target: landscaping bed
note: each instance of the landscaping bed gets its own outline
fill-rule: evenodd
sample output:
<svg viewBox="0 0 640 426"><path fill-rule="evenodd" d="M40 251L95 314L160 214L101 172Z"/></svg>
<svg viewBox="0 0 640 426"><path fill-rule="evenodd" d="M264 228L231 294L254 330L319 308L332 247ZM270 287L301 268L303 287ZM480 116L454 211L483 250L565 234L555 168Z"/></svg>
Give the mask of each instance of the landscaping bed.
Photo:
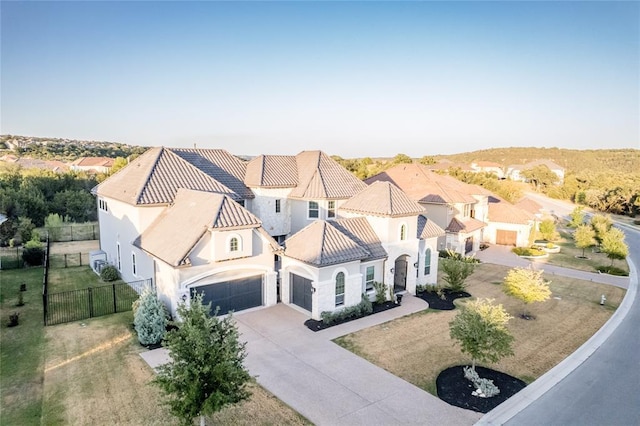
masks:
<svg viewBox="0 0 640 426"><path fill-rule="evenodd" d="M361 318L365 316L373 315L377 313L389 310L401 306L392 301L387 301L383 303L373 303L372 307L373 309L371 314L362 316L345 318L341 319L329 324L321 320L308 319L303 324L313 332L319 331L338 325L352 321Z"/></svg>
<svg viewBox="0 0 640 426"><path fill-rule="evenodd" d="M439 374L436 380L437 394L439 398L448 403L455 406L483 413L488 412L521 390L526 387L526 383L519 379L504 373L484 367L476 367L476 371L481 378L492 380L501 392L497 395L487 398L471 395L475 388L473 383L465 378L463 368L465 367L460 365L452 367L446 369Z"/></svg>
<svg viewBox="0 0 640 426"><path fill-rule="evenodd" d="M427 290L419 292L416 296L426 301L429 305L429 309L442 310L451 310L455 309L454 299L472 297L469 293L462 291L453 291L447 288L440 290L440 292Z"/></svg>

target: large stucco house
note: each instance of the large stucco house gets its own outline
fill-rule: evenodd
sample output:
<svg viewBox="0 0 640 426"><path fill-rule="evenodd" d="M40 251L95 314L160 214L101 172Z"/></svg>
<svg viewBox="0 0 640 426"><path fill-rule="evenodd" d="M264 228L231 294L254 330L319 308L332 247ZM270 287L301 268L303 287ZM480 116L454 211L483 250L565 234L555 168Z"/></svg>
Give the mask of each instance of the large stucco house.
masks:
<svg viewBox="0 0 640 426"><path fill-rule="evenodd" d="M107 262L115 265L126 282L153 281L162 301L175 314L178 303L196 292L204 294L205 301L219 307L219 314L281 303L290 304L318 320L322 311L332 311L359 303L363 294L374 297L373 281L385 282L396 291L414 292L418 284L435 283L437 278L437 240L446 233L426 214L425 209L397 187L389 183L365 184L321 151L306 151L294 156L260 156L247 163L223 150L152 148L96 187L100 226L100 247Z"/></svg>
<svg viewBox="0 0 640 426"><path fill-rule="evenodd" d="M534 221L533 216L522 209L500 198L480 186L467 184L450 176L439 174L431 170L429 166L415 163L411 164L400 164L368 179L367 184L379 181L391 182L402 190L412 199L425 208L426 216L446 231L445 236L438 239L438 250L448 249L464 255L469 255L479 250L481 242L487 243L520 246L527 246Z"/></svg>

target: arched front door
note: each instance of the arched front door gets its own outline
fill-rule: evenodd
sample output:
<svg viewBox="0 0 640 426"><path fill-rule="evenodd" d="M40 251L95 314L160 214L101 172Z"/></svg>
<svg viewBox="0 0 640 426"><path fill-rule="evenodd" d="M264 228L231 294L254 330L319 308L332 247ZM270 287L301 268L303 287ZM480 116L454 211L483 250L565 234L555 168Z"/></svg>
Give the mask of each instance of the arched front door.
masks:
<svg viewBox="0 0 640 426"><path fill-rule="evenodd" d="M394 292L398 292L406 290L406 285L408 262L407 263L408 255L402 255L395 260L394 271Z"/></svg>

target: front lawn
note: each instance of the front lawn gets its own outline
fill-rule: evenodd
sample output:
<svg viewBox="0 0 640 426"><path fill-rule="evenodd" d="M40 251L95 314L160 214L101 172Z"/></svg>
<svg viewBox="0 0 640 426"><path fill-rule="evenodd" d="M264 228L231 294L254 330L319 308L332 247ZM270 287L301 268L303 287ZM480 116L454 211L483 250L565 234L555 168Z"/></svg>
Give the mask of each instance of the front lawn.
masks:
<svg viewBox="0 0 640 426"><path fill-rule="evenodd" d="M49 273L49 282L48 293L56 293L74 290L85 289L89 287L95 287L109 285L116 283L122 283L125 281L119 280L112 282L103 282L100 278L89 266L77 266L79 267L59 268L50 268Z"/></svg>
<svg viewBox="0 0 640 426"><path fill-rule="evenodd" d="M515 338L514 355L490 367L521 379L528 383L539 377L573 352L599 329L609 318L624 296L625 290L616 287L557 276L544 278L551 281L552 298L546 302L530 305L527 310L538 319L528 321L517 317L522 311L522 303L505 295L500 284L510 268L489 264L480 264L467 281L469 285L467 290L473 297L492 298L503 306L514 317L509 323L509 328ZM459 348L449 336L449 323L459 310L443 311L427 310L336 339L337 343L377 365L429 392L436 395L435 381L441 371L452 366L470 363L470 359L461 353ZM608 299L605 306L598 305L602 294ZM455 303L459 305L471 299L458 299Z"/></svg>

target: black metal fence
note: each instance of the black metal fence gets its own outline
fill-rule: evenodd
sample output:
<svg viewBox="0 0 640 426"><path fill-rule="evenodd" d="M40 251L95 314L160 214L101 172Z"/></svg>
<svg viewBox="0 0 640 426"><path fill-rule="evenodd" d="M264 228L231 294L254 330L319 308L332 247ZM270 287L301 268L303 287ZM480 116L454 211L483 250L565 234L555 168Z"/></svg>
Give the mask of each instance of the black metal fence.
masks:
<svg viewBox="0 0 640 426"><path fill-rule="evenodd" d="M79 253L52 254L49 255L51 267L56 268L64 268L90 265L90 253L83 253L79 252Z"/></svg>
<svg viewBox="0 0 640 426"><path fill-rule="evenodd" d="M96 240L99 236L99 227L98 223L84 223L80 224L63 225L56 227L50 227L46 228L50 239L56 242L81 241L88 240Z"/></svg>
<svg viewBox="0 0 640 426"><path fill-rule="evenodd" d="M132 309L132 304L139 296L135 289L126 283L116 283L107 285L57 293L43 293L44 321L45 325L52 325L96 317L115 313L128 311Z"/></svg>
<svg viewBox="0 0 640 426"><path fill-rule="evenodd" d="M23 247L2 247L0 250L0 269L16 269L23 268L25 265L24 261L22 257Z"/></svg>

